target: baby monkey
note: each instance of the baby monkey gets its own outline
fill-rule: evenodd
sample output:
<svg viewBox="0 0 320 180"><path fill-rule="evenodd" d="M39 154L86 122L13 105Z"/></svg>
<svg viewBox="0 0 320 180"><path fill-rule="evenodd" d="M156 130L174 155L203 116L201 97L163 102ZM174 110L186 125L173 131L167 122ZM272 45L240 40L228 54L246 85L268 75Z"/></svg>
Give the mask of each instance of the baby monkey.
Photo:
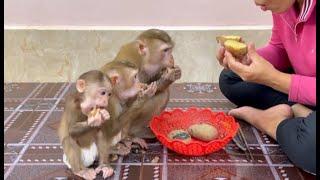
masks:
<svg viewBox="0 0 320 180"><path fill-rule="evenodd" d="M99 148L99 141L104 140L100 129L105 122L110 119L109 112L106 110L112 90L112 85L108 77L98 70L93 70L82 74L76 82L76 92L72 93L66 98L65 107L58 130L58 135L64 151L63 158L63 162L71 169L73 173L85 179L94 179L99 172L102 171L104 178L113 175L113 169L107 166L99 166L97 169L89 168L98 157L103 158L104 157L99 157L101 151Z"/></svg>

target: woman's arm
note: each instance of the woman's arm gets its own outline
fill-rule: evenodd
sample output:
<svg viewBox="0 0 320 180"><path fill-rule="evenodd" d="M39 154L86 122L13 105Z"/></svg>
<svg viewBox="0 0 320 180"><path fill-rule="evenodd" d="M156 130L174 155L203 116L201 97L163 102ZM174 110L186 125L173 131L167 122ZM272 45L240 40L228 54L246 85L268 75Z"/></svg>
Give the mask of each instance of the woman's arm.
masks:
<svg viewBox="0 0 320 180"><path fill-rule="evenodd" d="M276 18L274 14L273 17L273 23L272 32L270 40L266 46L261 48L257 49L257 53L272 64L274 67L280 71L285 72L291 67L291 63L290 62L286 51L284 47L281 39L279 33L279 25L276 23L280 20L276 20Z"/></svg>
<svg viewBox="0 0 320 180"><path fill-rule="evenodd" d="M291 101L314 106L316 105L316 78L314 77L305 76L294 74L288 74L278 71L276 71L271 74L270 73L269 80L264 84L266 85L289 95L289 101Z"/></svg>

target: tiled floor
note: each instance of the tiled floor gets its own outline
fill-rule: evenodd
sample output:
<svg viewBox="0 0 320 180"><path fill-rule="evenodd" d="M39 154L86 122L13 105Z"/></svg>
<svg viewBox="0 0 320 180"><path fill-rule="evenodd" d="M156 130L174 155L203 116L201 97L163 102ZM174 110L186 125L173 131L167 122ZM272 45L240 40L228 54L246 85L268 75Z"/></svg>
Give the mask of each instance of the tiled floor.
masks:
<svg viewBox="0 0 320 180"><path fill-rule="evenodd" d="M62 150L56 132L57 125L63 110L64 98L75 85L67 83L12 83L4 85L4 143L5 147L4 160L4 171L5 179L58 179L76 179L62 162ZM315 179L315 177L301 171L290 163L277 144L267 136L243 122L239 122L250 149L251 154L242 152L232 141L223 149L210 155L202 157L187 157L179 155L169 150L156 141L149 143L150 149L145 153L131 154L125 157L121 157L112 164L116 171L115 175L109 179L161 179L165 180L224 179L257 179L261 180L280 179ZM209 107L216 111L227 111L234 107L220 92L217 84L190 83L188 84L174 84L171 88L171 98L167 108L186 108L192 106ZM157 156L161 158L158 163L151 162ZM99 175L98 179L102 179Z"/></svg>

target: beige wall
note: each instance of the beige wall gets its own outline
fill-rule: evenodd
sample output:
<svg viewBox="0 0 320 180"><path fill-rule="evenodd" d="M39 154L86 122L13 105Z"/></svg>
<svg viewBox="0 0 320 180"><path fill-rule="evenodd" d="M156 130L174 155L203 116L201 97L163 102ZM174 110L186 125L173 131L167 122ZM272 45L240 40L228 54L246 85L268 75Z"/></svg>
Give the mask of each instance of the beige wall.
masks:
<svg viewBox="0 0 320 180"><path fill-rule="evenodd" d="M4 76L5 82L50 82L73 81L82 73L89 70L98 68L107 62L114 58L121 45L134 39L140 31L122 30L124 31L90 30L23 30L5 30L4 56ZM215 37L221 34L238 34L244 37L248 41L252 41L256 43L257 47L261 46L268 41L270 34L270 30L235 30L231 31L223 30L212 30L204 31L190 30L188 31L168 31L176 42L176 47L174 51L174 56L177 64L181 66L183 74L180 82L218 82L218 78L221 68L215 58L215 52L217 45Z"/></svg>
<svg viewBox="0 0 320 180"><path fill-rule="evenodd" d="M224 1L208 0L165 0L161 1L151 0L119 0L115 1L105 0L4 0L5 41L4 46L5 57L4 61L5 73L5 82L45 82L73 81L83 72L100 67L115 56L121 45L130 41L143 29L156 27L167 30L175 40L177 45L174 51L176 63L181 66L183 72L182 79L178 82L217 82L221 68L215 59L216 42L215 37L221 34L238 34L244 36L245 40L256 42L258 47L267 42L270 35L271 17L269 12L263 12L254 4L253 0L228 0Z"/></svg>
<svg viewBox="0 0 320 180"><path fill-rule="evenodd" d="M4 21L5 25L13 26L17 25L22 26L220 26L257 25L271 25L270 13L261 11L254 3L253 0L160 0L102 0L4 0Z"/></svg>

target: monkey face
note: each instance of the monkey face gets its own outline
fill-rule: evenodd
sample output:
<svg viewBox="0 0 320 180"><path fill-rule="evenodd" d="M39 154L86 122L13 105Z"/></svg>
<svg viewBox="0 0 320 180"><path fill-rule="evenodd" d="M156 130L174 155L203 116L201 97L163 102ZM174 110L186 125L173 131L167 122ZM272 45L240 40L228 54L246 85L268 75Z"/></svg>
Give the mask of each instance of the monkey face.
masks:
<svg viewBox="0 0 320 180"><path fill-rule="evenodd" d="M148 62L151 64L155 65L159 65L162 68L173 67L174 65L174 59L172 54L173 48L173 46L162 41L158 40L154 40L149 43L149 58Z"/></svg>
<svg viewBox="0 0 320 180"><path fill-rule="evenodd" d="M120 99L125 100L135 97L141 90L142 85L141 84L138 77L138 70L136 69L127 68L119 79L117 86L118 87L114 90L118 92L117 93Z"/></svg>
<svg viewBox="0 0 320 180"><path fill-rule="evenodd" d="M85 114L89 113L92 109L96 107L99 108L107 108L110 96L112 95L111 91L112 91L111 83L110 82L106 80L105 82L99 83L93 83L88 85L84 93L84 100L81 104L81 108L83 113Z"/></svg>

